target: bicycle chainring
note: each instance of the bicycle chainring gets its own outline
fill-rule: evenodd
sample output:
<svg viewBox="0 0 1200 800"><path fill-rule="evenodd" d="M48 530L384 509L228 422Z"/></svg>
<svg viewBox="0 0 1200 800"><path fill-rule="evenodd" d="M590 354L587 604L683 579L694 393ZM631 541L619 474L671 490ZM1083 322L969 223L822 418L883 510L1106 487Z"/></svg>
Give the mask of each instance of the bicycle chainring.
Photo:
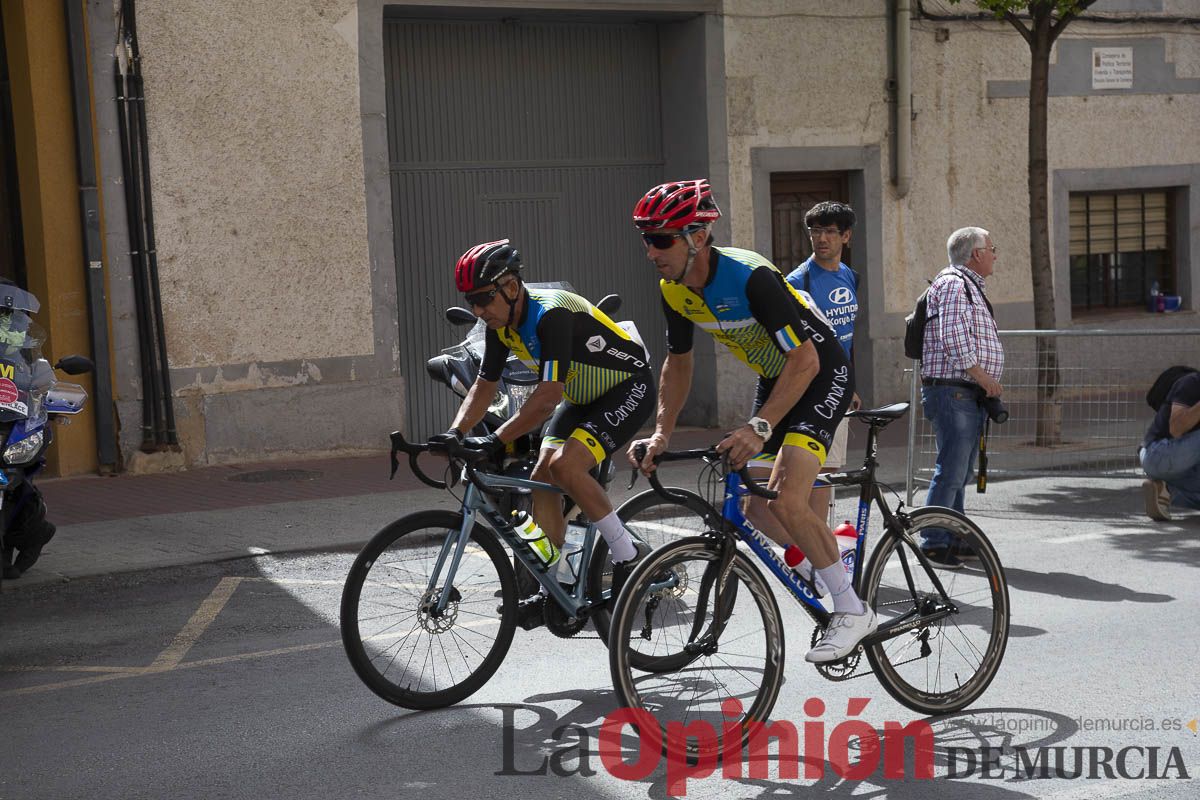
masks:
<svg viewBox="0 0 1200 800"><path fill-rule="evenodd" d="M838 682L860 676L856 674L863 652L863 648L860 644L851 654L840 660L832 662L813 664L818 672L829 681ZM815 646L824 630L821 626L816 626L813 630L810 646Z"/></svg>
<svg viewBox="0 0 1200 800"><path fill-rule="evenodd" d="M557 637L567 639L575 636L586 627L587 621L586 617L581 617L574 619L570 618L557 602L547 597L543 605L543 615L546 628Z"/></svg>

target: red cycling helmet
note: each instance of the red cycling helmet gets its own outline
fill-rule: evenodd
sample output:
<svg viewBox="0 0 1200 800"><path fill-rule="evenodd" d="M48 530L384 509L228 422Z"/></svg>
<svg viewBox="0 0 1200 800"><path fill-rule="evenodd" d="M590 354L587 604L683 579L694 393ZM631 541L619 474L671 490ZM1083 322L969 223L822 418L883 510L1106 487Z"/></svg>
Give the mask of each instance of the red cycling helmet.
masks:
<svg viewBox="0 0 1200 800"><path fill-rule="evenodd" d="M478 244L467 251L456 261L455 278L458 291L465 293L496 282L501 276L511 273L515 274L521 272L522 264L519 252L511 246L508 239Z"/></svg>
<svg viewBox="0 0 1200 800"><path fill-rule="evenodd" d="M636 227L642 230L669 229L688 230L698 228L720 219L721 212L712 196L711 188L707 178L661 184L651 189L636 205L633 214L633 220Z"/></svg>

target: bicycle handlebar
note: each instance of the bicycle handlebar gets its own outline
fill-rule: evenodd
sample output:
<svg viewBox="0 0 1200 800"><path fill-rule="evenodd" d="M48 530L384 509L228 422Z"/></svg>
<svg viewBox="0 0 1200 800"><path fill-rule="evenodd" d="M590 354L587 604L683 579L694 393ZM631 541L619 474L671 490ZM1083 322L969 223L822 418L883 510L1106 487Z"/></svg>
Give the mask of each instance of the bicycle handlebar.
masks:
<svg viewBox="0 0 1200 800"><path fill-rule="evenodd" d="M462 462L472 483L479 485L475 479L475 464L488 459L488 455L484 452L468 448L457 442L428 442L420 445L408 442L400 431L395 431L390 434L392 445L390 456L391 460L391 479L395 475L399 466L397 452L407 454L411 471L422 482L434 488L445 490L449 488L450 484L430 477L422 470L416 458L426 452L445 454L450 460Z"/></svg>
<svg viewBox="0 0 1200 800"><path fill-rule="evenodd" d="M713 447L702 449L693 449L681 451L665 451L655 456L654 463L700 459L710 462L726 461L726 454L718 451ZM737 473L749 493L771 500L778 497L778 493L765 487L762 483L750 477L747 467L743 466ZM655 491L669 499L676 499L671 491L661 484L655 471L648 474L648 480ZM648 448L643 444L636 446L634 455L640 463L644 459Z"/></svg>

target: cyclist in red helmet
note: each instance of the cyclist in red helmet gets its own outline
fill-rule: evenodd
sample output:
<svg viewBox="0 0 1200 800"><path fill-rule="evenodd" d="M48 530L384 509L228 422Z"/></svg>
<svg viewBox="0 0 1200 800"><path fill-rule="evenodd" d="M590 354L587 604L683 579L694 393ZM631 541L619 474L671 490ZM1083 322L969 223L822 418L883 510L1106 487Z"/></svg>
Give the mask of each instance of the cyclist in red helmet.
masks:
<svg viewBox="0 0 1200 800"><path fill-rule="evenodd" d="M875 615L855 594L826 520L809 508L809 496L836 430L854 395L853 375L845 353L828 321L795 290L766 258L752 251L713 245L711 226L721 215L707 179L665 183L648 191L634 208L633 221L660 276L663 309L667 320L668 353L661 371L657 422L654 436L631 444L628 458L646 472L654 468L652 457L665 449L692 384L694 328L698 326L712 335L759 375L753 416L718 444L736 468L746 464L771 469L769 487L779 493L776 500L751 497L745 514L757 528L782 545L796 544L806 553L834 600L834 614L819 643L805 656L809 662L826 663L844 658L878 626ZM639 465L633 453L637 444L645 444L649 452Z"/></svg>
<svg viewBox="0 0 1200 800"><path fill-rule="evenodd" d="M456 285L475 315L488 325L481 371L445 435L500 456L508 444L550 420L543 431L542 448L531 478L562 487L596 526L607 543L614 563L613 598L618 594L633 561L641 552L616 514L604 490L590 470L627 443L649 419L654 406L654 384L644 346L583 297L566 291L525 287L521 279L522 259L507 239L476 245L461 256L456 265ZM518 412L489 436L464 438L464 434L480 422L497 390L497 383L510 351L541 375L540 383ZM559 549L564 544L566 523L562 513L561 494L534 491L534 519Z"/></svg>

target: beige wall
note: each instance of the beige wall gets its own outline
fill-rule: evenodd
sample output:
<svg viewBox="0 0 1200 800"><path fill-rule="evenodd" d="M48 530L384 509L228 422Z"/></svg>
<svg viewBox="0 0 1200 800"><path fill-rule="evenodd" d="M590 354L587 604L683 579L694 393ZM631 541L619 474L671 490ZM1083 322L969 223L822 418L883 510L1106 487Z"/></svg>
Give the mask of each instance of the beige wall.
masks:
<svg viewBox="0 0 1200 800"><path fill-rule="evenodd" d="M373 348L354 0L219 0L209 3L163 0L138 5L139 37L143 55L158 254L168 351L172 369L370 354ZM280 376L251 369L246 379L230 383L217 379L200 387L204 392L238 390L308 380L308 376Z"/></svg>
<svg viewBox="0 0 1200 800"><path fill-rule="evenodd" d="M880 147L882 172L882 252L879 264L866 265L872 279L883 278L883 308L872 307L872 314L903 315L929 279L946 263L945 240L955 228L977 224L991 230L1002 255L988 289L994 303L1009 304L1010 318L1032 318L1028 235L1027 154L1027 99L988 98L988 81L1029 80L1029 47L1006 22L948 23L914 20L912 26L912 190L901 200L891 184L890 106L885 86L889 73L889 24L879 0L852 0L837 4L755 0L725 0L724 11L730 197L722 199L732 214L732 242L753 247L755 218L770 211L753 206L751 148ZM1049 170L1200 163L1200 94L1050 98ZM1166 25L1124 25L1117 29L1122 37L1152 36L1166 39L1166 56L1181 79L1200 77L1200 43L1193 35L1173 35ZM739 364L723 354L718 359L721 421L724 425L745 417L752 394ZM1114 37L1114 26L1075 22L1066 32L1068 37ZM903 363L875 362L881 390L889 393ZM871 338L902 335L902 325L897 316L876 327ZM947 42L934 41L938 26L951 30Z"/></svg>

